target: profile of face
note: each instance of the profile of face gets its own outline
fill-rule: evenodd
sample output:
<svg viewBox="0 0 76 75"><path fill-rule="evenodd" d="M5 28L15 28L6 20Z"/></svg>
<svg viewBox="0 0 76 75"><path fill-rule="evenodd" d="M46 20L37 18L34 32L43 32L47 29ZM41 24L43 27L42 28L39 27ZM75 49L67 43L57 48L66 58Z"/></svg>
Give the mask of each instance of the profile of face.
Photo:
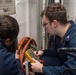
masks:
<svg viewBox="0 0 76 75"><path fill-rule="evenodd" d="M46 30L50 35L51 36L55 35L54 34L54 28L53 23L52 23L48 20L49 19L45 17L47 16L43 15L42 19L43 21L43 25Z"/></svg>

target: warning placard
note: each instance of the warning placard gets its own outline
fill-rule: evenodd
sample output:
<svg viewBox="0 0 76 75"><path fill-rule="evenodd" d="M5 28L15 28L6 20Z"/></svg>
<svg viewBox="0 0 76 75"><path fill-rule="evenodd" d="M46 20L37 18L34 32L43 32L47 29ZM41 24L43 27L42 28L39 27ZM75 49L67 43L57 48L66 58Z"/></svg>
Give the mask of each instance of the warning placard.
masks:
<svg viewBox="0 0 76 75"><path fill-rule="evenodd" d="M11 15L16 13L15 8L15 0L0 0L0 15Z"/></svg>

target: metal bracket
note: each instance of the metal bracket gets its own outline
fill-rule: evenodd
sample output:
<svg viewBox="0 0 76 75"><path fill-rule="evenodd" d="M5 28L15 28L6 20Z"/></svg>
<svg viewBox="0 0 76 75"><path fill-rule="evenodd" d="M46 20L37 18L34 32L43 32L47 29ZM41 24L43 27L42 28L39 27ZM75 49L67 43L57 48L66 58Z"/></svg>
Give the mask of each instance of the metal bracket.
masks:
<svg viewBox="0 0 76 75"><path fill-rule="evenodd" d="M29 67L28 69L30 60L28 60L24 63L26 70L26 75L29 75Z"/></svg>
<svg viewBox="0 0 76 75"><path fill-rule="evenodd" d="M26 75L29 75L29 64L30 60L28 60L22 64L26 65L25 66L26 70ZM32 75L35 75L33 71Z"/></svg>

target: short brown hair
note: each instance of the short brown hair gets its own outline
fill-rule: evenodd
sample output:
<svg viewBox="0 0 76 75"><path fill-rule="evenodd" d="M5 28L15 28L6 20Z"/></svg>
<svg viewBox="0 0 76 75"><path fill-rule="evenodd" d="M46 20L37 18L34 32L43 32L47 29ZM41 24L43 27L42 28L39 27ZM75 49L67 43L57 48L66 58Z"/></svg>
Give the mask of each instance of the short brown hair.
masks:
<svg viewBox="0 0 76 75"><path fill-rule="evenodd" d="M65 7L59 3L54 3L50 4L42 11L41 16L42 18L44 14L48 19L51 23L53 20L57 20L58 21L62 24L66 24L67 22L67 16Z"/></svg>

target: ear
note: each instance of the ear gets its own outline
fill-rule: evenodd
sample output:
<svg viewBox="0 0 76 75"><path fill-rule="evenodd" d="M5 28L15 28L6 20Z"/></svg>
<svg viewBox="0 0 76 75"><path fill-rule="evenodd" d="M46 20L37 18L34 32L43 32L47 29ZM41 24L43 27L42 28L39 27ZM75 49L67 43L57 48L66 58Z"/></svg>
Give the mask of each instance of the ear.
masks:
<svg viewBox="0 0 76 75"><path fill-rule="evenodd" d="M59 27L58 26L58 21L57 20L53 20L54 29L55 28Z"/></svg>
<svg viewBox="0 0 76 75"><path fill-rule="evenodd" d="M5 45L8 46L9 46L11 41L10 42L10 38L9 38L5 40Z"/></svg>

